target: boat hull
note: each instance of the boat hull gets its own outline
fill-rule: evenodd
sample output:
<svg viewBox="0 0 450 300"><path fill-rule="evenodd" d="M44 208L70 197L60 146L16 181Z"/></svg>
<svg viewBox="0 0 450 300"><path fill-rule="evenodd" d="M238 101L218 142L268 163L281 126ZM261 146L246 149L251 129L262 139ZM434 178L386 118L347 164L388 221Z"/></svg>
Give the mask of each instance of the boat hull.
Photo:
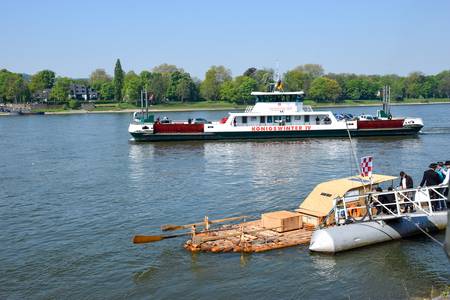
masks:
<svg viewBox="0 0 450 300"><path fill-rule="evenodd" d="M235 132L231 131L227 132L196 132L184 133L178 132L166 133L130 132L130 133L136 141L177 141L200 140L225 140L248 139L291 139L314 138L339 137L348 137L348 131L343 129L333 130L328 130L281 131L270 132L266 131L254 132L256 131L247 132ZM394 128L372 129L362 129L350 130L351 136L356 137L383 136L396 136L413 135L418 133L423 126L415 126L413 127Z"/></svg>
<svg viewBox="0 0 450 300"><path fill-rule="evenodd" d="M447 211L438 212L430 216L422 214L416 216L412 215L410 220L404 217L390 219L382 221L371 221L351 224L340 226L336 226L318 230L313 233L309 249L316 252L333 253L344 251L365 246L402 238L422 233L421 231L414 223L418 224L423 230L431 232L445 229L447 222Z"/></svg>

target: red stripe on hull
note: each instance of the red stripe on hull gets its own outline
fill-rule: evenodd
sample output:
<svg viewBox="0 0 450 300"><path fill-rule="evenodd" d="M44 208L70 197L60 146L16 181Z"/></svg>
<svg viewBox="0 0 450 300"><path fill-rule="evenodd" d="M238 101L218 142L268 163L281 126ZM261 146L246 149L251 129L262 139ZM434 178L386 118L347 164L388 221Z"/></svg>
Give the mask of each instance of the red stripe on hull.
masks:
<svg viewBox="0 0 450 300"><path fill-rule="evenodd" d="M360 129L378 129L397 128L401 128L403 127L404 119L394 119L390 120L358 120L357 123L357 128Z"/></svg>
<svg viewBox="0 0 450 300"><path fill-rule="evenodd" d="M199 133L204 132L204 124L167 124L155 123L153 129L154 129L154 133Z"/></svg>

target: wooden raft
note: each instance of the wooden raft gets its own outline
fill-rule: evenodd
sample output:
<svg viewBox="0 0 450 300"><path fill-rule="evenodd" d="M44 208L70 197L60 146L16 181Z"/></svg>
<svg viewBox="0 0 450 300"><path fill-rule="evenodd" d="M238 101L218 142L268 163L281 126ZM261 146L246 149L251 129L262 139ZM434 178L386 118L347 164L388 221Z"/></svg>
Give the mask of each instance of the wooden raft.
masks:
<svg viewBox="0 0 450 300"><path fill-rule="evenodd" d="M229 252L246 252L244 253L260 252L310 243L313 228L306 226L299 229L282 232L278 232L277 228L269 229L263 228L261 219L254 221L246 222L234 225L225 225L214 231L197 233L189 240L185 243L184 248L192 252L210 252L214 253Z"/></svg>

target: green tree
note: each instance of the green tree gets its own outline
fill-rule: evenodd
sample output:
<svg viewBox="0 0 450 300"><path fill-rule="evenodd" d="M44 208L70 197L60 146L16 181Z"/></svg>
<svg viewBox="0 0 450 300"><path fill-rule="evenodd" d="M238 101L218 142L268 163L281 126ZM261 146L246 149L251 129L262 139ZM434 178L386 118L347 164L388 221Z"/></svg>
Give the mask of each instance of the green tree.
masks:
<svg viewBox="0 0 450 300"><path fill-rule="evenodd" d="M222 84L220 90L220 99L226 101L235 102L241 104L245 104L253 102L255 98L250 94L258 88L258 82L250 76L245 76L240 76L236 77L233 81L227 81Z"/></svg>
<svg viewBox="0 0 450 300"><path fill-rule="evenodd" d="M220 88L219 94L222 101L226 101L231 102L236 101L234 100L238 98L237 95L237 89L235 88L235 84L234 82L230 80L223 83Z"/></svg>
<svg viewBox="0 0 450 300"><path fill-rule="evenodd" d="M385 75L381 76L379 81L380 85L380 89L385 85L386 85L390 86L391 90L391 98L397 100L402 100L406 97L405 93L404 78L394 74L389 74L391 75Z"/></svg>
<svg viewBox="0 0 450 300"><path fill-rule="evenodd" d="M149 87L150 87L153 76L154 75L150 72L145 70L141 72L139 76L141 80L141 83L144 89L146 89L148 92Z"/></svg>
<svg viewBox="0 0 450 300"><path fill-rule="evenodd" d="M284 74L284 80L287 86L287 90L291 91L295 91L302 90L307 94L309 93L309 90L313 80L318 77L323 76L324 70L322 66L317 64L307 64L303 65L300 65Z"/></svg>
<svg viewBox="0 0 450 300"><path fill-rule="evenodd" d="M113 82L114 86L114 97L115 101L120 102L123 98L122 93L124 82L124 71L123 71L121 66L120 59L117 59L115 66L114 73L114 78Z"/></svg>
<svg viewBox="0 0 450 300"><path fill-rule="evenodd" d="M115 91L113 83L110 81L108 82L103 83L99 91L100 93L100 98L103 100L113 100L114 98L114 91Z"/></svg>
<svg viewBox="0 0 450 300"><path fill-rule="evenodd" d="M310 98L318 101L323 102L335 101L339 96L341 92L341 88L336 80L324 77L318 77L312 82L311 87L309 93Z"/></svg>
<svg viewBox="0 0 450 300"><path fill-rule="evenodd" d="M409 98L418 98L425 97L423 89L423 84L425 83L426 79L424 74L420 72L412 72L406 77L405 82L406 97Z"/></svg>
<svg viewBox="0 0 450 300"><path fill-rule="evenodd" d="M148 93L154 96L154 101L157 102L161 102L165 101L165 97L169 82L167 81L167 77L165 77L160 73L152 73L152 78L148 87Z"/></svg>
<svg viewBox="0 0 450 300"><path fill-rule="evenodd" d="M323 67L319 64L307 64L299 66L295 69L301 71L311 76L312 79L323 76L324 75L324 71Z"/></svg>
<svg viewBox="0 0 450 300"><path fill-rule="evenodd" d="M192 95L193 86L193 82L189 79L185 77L183 77L178 83L176 87L176 94L178 98L181 102L183 102L188 99L191 99Z"/></svg>
<svg viewBox="0 0 450 300"><path fill-rule="evenodd" d="M257 81L254 79L248 76L239 76L235 78L235 84L237 92L236 93L236 98L233 100L237 103L243 104L247 104L254 101L254 97L250 94L257 89L258 85Z"/></svg>
<svg viewBox="0 0 450 300"><path fill-rule="evenodd" d="M362 100L376 99L378 98L377 93L381 87L378 82L367 76L358 76L354 78L347 81L346 86L346 92L349 98L355 100L359 100L364 99Z"/></svg>
<svg viewBox="0 0 450 300"><path fill-rule="evenodd" d="M53 86L55 82L55 74L53 71L49 70L42 70L35 74L31 77L30 88L32 92L41 91L45 89L51 89Z"/></svg>
<svg viewBox="0 0 450 300"><path fill-rule="evenodd" d="M450 98L450 70L447 70L437 74L437 89L440 97L446 98Z"/></svg>
<svg viewBox="0 0 450 300"><path fill-rule="evenodd" d="M283 77L284 77L284 81L286 85L286 90L289 91L302 91L300 90L306 91L309 83L311 80L311 76L306 73L305 72L298 69L294 69L286 72Z"/></svg>
<svg viewBox="0 0 450 300"><path fill-rule="evenodd" d="M176 72L184 73L184 71L182 68L178 68L177 66L165 63L163 64L162 64L153 68L152 71L153 72L155 73L168 74Z"/></svg>
<svg viewBox="0 0 450 300"><path fill-rule="evenodd" d="M251 77L256 80L256 81L258 85L257 90L262 91L269 91L270 89L270 85L274 83L274 70L272 69L258 69Z"/></svg>
<svg viewBox="0 0 450 300"><path fill-rule="evenodd" d="M142 83L140 77L137 75L132 71L131 71L126 74L124 81L123 94L125 100L130 103L136 103L139 101L142 88Z"/></svg>
<svg viewBox="0 0 450 300"><path fill-rule="evenodd" d="M52 90L51 91L50 95L50 99L54 101L55 102L67 102L69 97L69 94L70 86L73 82L70 78L64 77L58 77Z"/></svg>
<svg viewBox="0 0 450 300"><path fill-rule="evenodd" d="M90 76L89 81L90 86L97 91L100 91L103 84L112 80L111 76L108 75L104 69L97 69L93 71Z"/></svg>
<svg viewBox="0 0 450 300"><path fill-rule="evenodd" d="M21 75L7 71L2 74L3 79L0 78L0 100L2 97L4 101L17 103L27 101L30 97L30 93L27 84Z"/></svg>
<svg viewBox="0 0 450 300"><path fill-rule="evenodd" d="M227 69L223 66L212 66L206 73L205 78L200 87L200 93L203 98L207 100L218 100L220 97L220 89L222 84L227 81L231 80L231 71Z"/></svg>
<svg viewBox="0 0 450 300"><path fill-rule="evenodd" d="M178 97L177 91L179 82L186 76L184 74L177 70L175 71L167 74L168 78L169 78L168 87L166 92L166 96L170 101L174 101L179 98Z"/></svg>

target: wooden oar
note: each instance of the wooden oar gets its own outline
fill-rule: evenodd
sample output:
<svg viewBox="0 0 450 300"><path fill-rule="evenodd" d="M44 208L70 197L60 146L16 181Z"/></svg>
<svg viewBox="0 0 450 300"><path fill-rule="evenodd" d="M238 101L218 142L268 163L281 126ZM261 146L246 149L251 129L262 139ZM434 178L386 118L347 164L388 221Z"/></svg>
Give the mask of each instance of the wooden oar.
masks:
<svg viewBox="0 0 450 300"><path fill-rule="evenodd" d="M134 244L149 243L155 242L167 239L179 237L188 235L193 234L189 232L187 233L180 234L174 235L158 235L152 236L142 235L138 235L134 236L133 241Z"/></svg>
<svg viewBox="0 0 450 300"><path fill-rule="evenodd" d="M193 226L204 226L206 222L201 222L183 225L178 225L170 224L162 225L161 228L162 231L171 231L185 229L191 228ZM233 217L221 219L213 220L208 221L208 224L214 224L231 221L240 220L245 218L249 218L249 216L242 216L238 217Z"/></svg>
<svg viewBox="0 0 450 300"><path fill-rule="evenodd" d="M137 244L144 243L150 243L172 238L180 237L188 235L192 235L192 232L187 232L183 233L174 235L155 235L151 236L145 235L138 235L134 236L133 241L133 243ZM230 229L214 229L216 230L212 230L197 232L200 233L211 233L218 232L227 231Z"/></svg>

